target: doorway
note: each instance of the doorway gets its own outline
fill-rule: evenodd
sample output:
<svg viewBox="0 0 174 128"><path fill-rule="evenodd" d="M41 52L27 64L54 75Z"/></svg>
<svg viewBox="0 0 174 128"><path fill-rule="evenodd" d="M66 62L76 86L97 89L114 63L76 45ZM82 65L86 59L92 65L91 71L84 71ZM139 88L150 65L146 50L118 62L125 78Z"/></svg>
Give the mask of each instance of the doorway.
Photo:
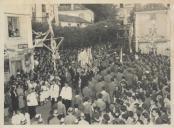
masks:
<svg viewBox="0 0 174 128"><path fill-rule="evenodd" d="M16 74L18 70L22 70L22 64L21 60L13 60L15 61L11 61L11 73L12 75L16 75Z"/></svg>

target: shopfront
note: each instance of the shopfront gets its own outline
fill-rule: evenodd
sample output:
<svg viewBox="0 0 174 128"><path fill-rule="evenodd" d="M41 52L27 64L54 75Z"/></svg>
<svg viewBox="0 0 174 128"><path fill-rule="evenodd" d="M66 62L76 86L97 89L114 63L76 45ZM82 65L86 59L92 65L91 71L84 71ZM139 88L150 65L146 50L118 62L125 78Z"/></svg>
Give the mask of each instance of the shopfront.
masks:
<svg viewBox="0 0 174 128"><path fill-rule="evenodd" d="M14 76L18 73L16 72L23 70L24 72L28 72L34 68L33 55L33 50L31 49L27 49L25 50L14 52L8 52L6 56L4 58L4 72L5 80L3 81L8 81L12 75Z"/></svg>

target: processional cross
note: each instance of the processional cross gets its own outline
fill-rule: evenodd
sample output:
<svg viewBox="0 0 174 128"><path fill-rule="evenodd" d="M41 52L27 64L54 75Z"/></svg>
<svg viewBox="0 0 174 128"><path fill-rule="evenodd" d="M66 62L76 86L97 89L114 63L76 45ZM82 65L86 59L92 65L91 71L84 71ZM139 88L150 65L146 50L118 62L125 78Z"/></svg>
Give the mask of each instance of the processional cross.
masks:
<svg viewBox="0 0 174 128"><path fill-rule="evenodd" d="M45 47L51 52L52 52L52 61L54 65L54 70L56 70L56 60L60 58L59 53L59 48L62 43L64 39L64 37L60 37L54 38L54 32L51 24L54 18L54 14L52 13L53 12L49 13L49 15L47 19L47 21L49 26L49 30L48 28L47 32L44 33L40 32L35 32L33 29L33 34L37 35L36 36L36 38L40 38L40 37L44 36L40 41L36 42L35 43L34 47L36 47L41 44ZM46 40L50 40L51 48L47 46L44 42L44 41L48 41ZM47 38L49 34L51 34L51 38L49 39L47 39ZM61 39L57 44L56 40L60 39Z"/></svg>

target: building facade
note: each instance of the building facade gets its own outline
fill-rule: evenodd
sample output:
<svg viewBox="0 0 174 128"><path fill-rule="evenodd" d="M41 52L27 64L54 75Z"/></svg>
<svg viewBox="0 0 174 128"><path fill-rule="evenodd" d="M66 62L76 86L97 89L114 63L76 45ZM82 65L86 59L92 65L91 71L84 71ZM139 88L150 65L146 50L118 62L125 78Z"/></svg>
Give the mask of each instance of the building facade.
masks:
<svg viewBox="0 0 174 128"><path fill-rule="evenodd" d="M169 10L166 6L159 4L150 4L146 5L143 5L145 6L136 9L135 16L135 43L136 41L135 47L136 51L142 50L141 51L142 53L146 53L153 52L158 53L156 54L169 55L170 53L170 19Z"/></svg>
<svg viewBox="0 0 174 128"><path fill-rule="evenodd" d="M59 16L60 26L65 27L65 26L82 27L86 27L88 25L93 23L94 19L94 15L93 11L90 10L86 8L82 5L78 4L79 5L71 4L60 4L58 8L59 8Z"/></svg>
<svg viewBox="0 0 174 128"><path fill-rule="evenodd" d="M133 11L135 5L133 4L121 4L123 3L114 5L117 13L116 16L116 20L120 21L122 23L120 24L126 25L131 23L132 22L131 19L131 15Z"/></svg>
<svg viewBox="0 0 174 128"><path fill-rule="evenodd" d="M47 22L47 18L49 15L50 14L54 15L55 19L54 17L53 23L57 25L59 25L58 9L58 4L52 3L53 4L46 3L48 4L43 4L35 3L37 4L33 4L32 7L32 22L39 22L44 23L42 22Z"/></svg>
<svg viewBox="0 0 174 128"><path fill-rule="evenodd" d="M117 22L119 22L116 24L118 24L122 27L124 31L122 32L125 38L128 43L128 45L127 43L129 50L127 50L131 53L133 52L132 48L133 40L133 36L134 32L133 34L134 29L133 24L133 17L134 19L133 15L135 4L125 4L122 3L118 4L114 4L114 7L116 11L115 17Z"/></svg>
<svg viewBox="0 0 174 128"><path fill-rule="evenodd" d="M4 80L6 81L11 77L9 76L16 75L17 71L23 70L24 72L28 72L34 68L34 62L32 52L33 48L32 37L32 31L31 22L32 14L31 7L30 5L26 5L23 3L10 4L9 0L5 1L9 4L4 4L1 9L2 9L1 14L2 23L0 24L2 33L1 36L2 43L4 43L4 76L5 76Z"/></svg>
<svg viewBox="0 0 174 128"><path fill-rule="evenodd" d="M60 21L59 26L64 27L78 27L83 28L89 25L90 23L91 25L91 23L77 16L62 15L59 15L59 19Z"/></svg>

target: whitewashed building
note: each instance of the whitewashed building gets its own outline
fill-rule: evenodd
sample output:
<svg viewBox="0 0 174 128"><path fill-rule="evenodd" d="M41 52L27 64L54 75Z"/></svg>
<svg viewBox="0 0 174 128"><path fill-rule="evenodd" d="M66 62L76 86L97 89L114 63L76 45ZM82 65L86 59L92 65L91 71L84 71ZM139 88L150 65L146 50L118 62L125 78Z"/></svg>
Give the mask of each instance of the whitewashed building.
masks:
<svg viewBox="0 0 174 128"><path fill-rule="evenodd" d="M75 27L85 27L94 22L94 15L93 11L90 10L86 8L83 5L77 4L78 5L74 4L60 4L59 7L59 23L60 21L59 25L63 27L67 26L72 27L70 26Z"/></svg>
<svg viewBox="0 0 174 128"><path fill-rule="evenodd" d="M5 75L4 81L8 80L11 75L16 75L17 71L19 70L23 70L24 72L28 72L34 68L34 62L32 52L33 48L32 37L32 29L31 25L32 13L31 7L29 4L25 4L23 0L17 3L9 3L12 1L8 0L2 2L1 5L1 9L0 13L1 25L0 23L1 32L0 37L2 42L0 43L4 44L4 77Z"/></svg>
<svg viewBox="0 0 174 128"><path fill-rule="evenodd" d="M170 35L171 37L170 30L170 12L168 7L162 4L148 4L146 5L140 6L136 8L135 17L135 43L136 41L135 47L136 51L141 50L142 53L156 52L157 54L168 55L169 55L170 47Z"/></svg>
<svg viewBox="0 0 174 128"><path fill-rule="evenodd" d="M68 27L66 26L71 27L78 27L83 28L89 25L90 24L92 24L86 20L84 20L84 19L77 16L62 15L59 15L59 17L60 21L59 26L64 27Z"/></svg>

